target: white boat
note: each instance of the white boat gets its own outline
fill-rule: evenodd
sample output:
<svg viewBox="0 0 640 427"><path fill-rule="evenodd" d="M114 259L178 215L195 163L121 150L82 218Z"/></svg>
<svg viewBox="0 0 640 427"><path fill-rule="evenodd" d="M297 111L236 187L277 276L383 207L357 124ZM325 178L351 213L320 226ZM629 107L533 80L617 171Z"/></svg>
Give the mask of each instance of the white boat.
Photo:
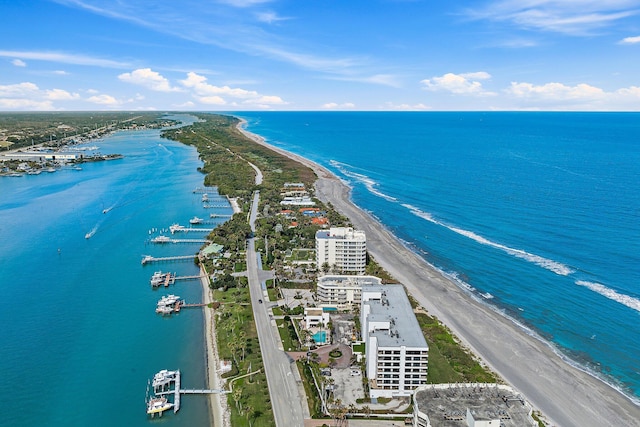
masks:
<svg viewBox="0 0 640 427"><path fill-rule="evenodd" d="M163 397L155 397L150 399L147 403L147 413L153 417L155 414L159 414L161 417L163 412L173 407L173 404L169 402L167 398Z"/></svg>
<svg viewBox="0 0 640 427"><path fill-rule="evenodd" d="M202 202L207 202L209 199L208 200L208 196L205 192L202 197Z"/></svg>
<svg viewBox="0 0 640 427"><path fill-rule="evenodd" d="M186 227L183 226L176 223L177 224L172 224L169 228L169 229L172 235L173 234L178 231L182 231L186 230Z"/></svg>
<svg viewBox="0 0 640 427"><path fill-rule="evenodd" d="M196 216L189 220L190 224L201 224L203 221L203 219Z"/></svg>
<svg viewBox="0 0 640 427"><path fill-rule="evenodd" d="M153 380L152 385L154 389L167 385L176 380L179 371L171 371L164 369L155 374Z"/></svg>
<svg viewBox="0 0 640 427"><path fill-rule="evenodd" d="M161 235L151 239L152 244L153 243L167 243L171 242L171 238L167 236Z"/></svg>
<svg viewBox="0 0 640 427"><path fill-rule="evenodd" d="M162 305L160 307L160 305L156 308L155 312L159 314L166 315L167 315L171 314L174 310L174 308L170 306Z"/></svg>
<svg viewBox="0 0 640 427"><path fill-rule="evenodd" d="M150 280L151 285L155 287L160 285L164 282L165 278L165 273L160 272L162 271L158 271L153 274L153 275Z"/></svg>
<svg viewBox="0 0 640 427"><path fill-rule="evenodd" d="M46 172L52 173L57 171L56 170L54 167L50 167L46 169Z"/></svg>
<svg viewBox="0 0 640 427"><path fill-rule="evenodd" d="M170 295L164 296L158 301L157 305L160 306L170 306L175 304L180 300L180 296L179 296L171 294Z"/></svg>

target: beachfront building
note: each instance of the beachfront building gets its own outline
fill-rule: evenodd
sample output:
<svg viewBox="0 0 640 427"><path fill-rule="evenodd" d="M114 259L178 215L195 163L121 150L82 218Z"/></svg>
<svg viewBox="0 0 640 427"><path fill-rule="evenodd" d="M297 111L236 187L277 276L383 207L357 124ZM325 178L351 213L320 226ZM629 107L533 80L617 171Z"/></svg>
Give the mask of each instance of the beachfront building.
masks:
<svg viewBox="0 0 640 427"><path fill-rule="evenodd" d="M315 202L308 196L285 196L280 203L284 206L315 206Z"/></svg>
<svg viewBox="0 0 640 427"><path fill-rule="evenodd" d="M333 227L328 230L320 230L316 232L316 259L317 267L321 270L325 264L342 273L347 273L363 275L365 271L366 261L366 237L364 231L359 231L349 227Z"/></svg>
<svg viewBox="0 0 640 427"><path fill-rule="evenodd" d="M405 291L402 285L371 285L362 287L362 298L360 318L363 342L365 341L366 375L369 380L370 398L405 396L410 396L417 387L427 383L428 347Z"/></svg>
<svg viewBox="0 0 640 427"><path fill-rule="evenodd" d="M325 311L322 307L304 307L304 325L305 329L318 328L326 328L329 322L330 318L329 312Z"/></svg>
<svg viewBox="0 0 640 427"><path fill-rule="evenodd" d="M362 287L368 285L382 285L382 279L373 276L351 275L325 275L318 278L317 283L316 298L319 303L335 305L339 310L351 309L354 305L360 306L361 301L361 295Z"/></svg>
<svg viewBox="0 0 640 427"><path fill-rule="evenodd" d="M421 386L414 391L413 398L413 427L457 426L464 427L533 427L538 425L532 417L532 407L517 393L510 386L499 384L460 383L454 384L434 384Z"/></svg>

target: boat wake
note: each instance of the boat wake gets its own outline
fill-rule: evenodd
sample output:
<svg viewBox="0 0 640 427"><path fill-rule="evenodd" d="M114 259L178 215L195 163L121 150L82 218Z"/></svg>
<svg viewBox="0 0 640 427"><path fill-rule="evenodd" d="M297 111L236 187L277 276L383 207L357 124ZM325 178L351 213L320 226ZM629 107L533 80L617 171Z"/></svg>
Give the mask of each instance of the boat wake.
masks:
<svg viewBox="0 0 640 427"><path fill-rule="evenodd" d="M555 273L562 276L566 276L573 273L574 270L563 264L543 257L538 255L532 254L520 249L512 248L508 246L491 241L471 231L448 225L436 219L430 214L421 210L414 206L407 204L402 204L402 206L408 209L413 214L437 225L442 226L458 234L471 239L483 245L489 246L500 250L513 256L526 260Z"/></svg>
<svg viewBox="0 0 640 427"><path fill-rule="evenodd" d="M599 283L590 282L586 281L579 280L574 283L577 285L585 287L603 296L626 306L639 312L640 312L640 299L627 295L619 293L616 291L606 286Z"/></svg>
<svg viewBox="0 0 640 427"><path fill-rule="evenodd" d="M85 239L90 239L96 232L98 228L97 224L96 226L94 226L92 230L85 234Z"/></svg>
<svg viewBox="0 0 640 427"><path fill-rule="evenodd" d="M374 180L366 175L354 172L347 169L349 167L354 168L347 164L339 162L334 160L330 160L330 164L336 168L344 175L350 178L354 179L362 184L366 187L368 191L375 195L391 202L396 202L399 200L396 198L388 195L384 193L377 189L379 183Z"/></svg>

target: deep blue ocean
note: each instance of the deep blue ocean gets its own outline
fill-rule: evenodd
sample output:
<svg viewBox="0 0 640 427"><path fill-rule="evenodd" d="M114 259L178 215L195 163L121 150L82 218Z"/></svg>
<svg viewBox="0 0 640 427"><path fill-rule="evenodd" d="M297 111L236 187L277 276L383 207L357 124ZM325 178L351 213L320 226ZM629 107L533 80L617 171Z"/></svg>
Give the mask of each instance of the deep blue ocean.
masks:
<svg viewBox="0 0 640 427"><path fill-rule="evenodd" d="M213 210L203 208L200 194L193 194L194 188L203 186L203 175L196 170L202 164L194 148L160 138L158 130L120 132L87 145L96 145L102 153L122 153L125 159L83 164L80 171L69 168L36 176L0 177L0 292L3 297L0 312L0 394L4 402L0 417L0 426L88 426L209 425L210 419L206 398L198 395L184 395L179 413L168 412L160 419L148 421L145 403L147 382L159 369L181 369L184 388L204 388L205 382L204 320L201 308L186 309L170 318L155 314L156 301L163 295L173 293L192 303L202 302L202 287L198 281L180 281L167 290L152 290L149 280L155 270L171 271L181 275L197 275L199 269L190 261L141 266L142 255L164 256L196 254L200 244L153 244L148 241L175 222L187 226L194 215L206 219ZM203 237L206 233L198 233L172 237ZM230 213L230 208L216 213Z"/></svg>
<svg viewBox="0 0 640 427"><path fill-rule="evenodd" d="M416 252L482 301L503 313L565 355L569 363L576 364L624 391L638 401L640 397L640 115L620 113L449 112L408 113L350 112L233 113L248 121L247 130L265 137L267 142L318 162L352 185L354 202L377 218Z"/></svg>

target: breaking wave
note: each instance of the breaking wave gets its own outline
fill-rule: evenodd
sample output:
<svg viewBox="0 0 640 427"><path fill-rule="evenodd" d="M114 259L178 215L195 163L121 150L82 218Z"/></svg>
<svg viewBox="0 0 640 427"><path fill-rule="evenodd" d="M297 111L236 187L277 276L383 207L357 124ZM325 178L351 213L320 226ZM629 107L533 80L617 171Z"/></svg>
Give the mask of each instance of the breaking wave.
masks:
<svg viewBox="0 0 640 427"><path fill-rule="evenodd" d="M384 193L377 189L379 183L366 175L358 173L351 171L347 168L352 166L334 160L330 160L330 164L336 168L344 175L357 181L361 183L366 187L368 191L375 195L384 199L391 202L398 202L397 198L388 195Z"/></svg>
<svg viewBox="0 0 640 427"><path fill-rule="evenodd" d="M626 306L639 312L640 312L640 299L627 295L619 293L616 291L606 286L599 283L590 282L586 281L579 280L575 282L577 285L585 287L603 296Z"/></svg>
<svg viewBox="0 0 640 427"><path fill-rule="evenodd" d="M543 257L538 255L532 254L520 249L513 248L489 240L471 231L448 225L436 219L430 214L421 210L414 206L407 204L401 204L413 214L437 225L442 226L456 233L471 239L483 245L489 246L500 250L513 256L526 260L555 273L562 276L566 276L574 272L574 270L563 264Z"/></svg>

